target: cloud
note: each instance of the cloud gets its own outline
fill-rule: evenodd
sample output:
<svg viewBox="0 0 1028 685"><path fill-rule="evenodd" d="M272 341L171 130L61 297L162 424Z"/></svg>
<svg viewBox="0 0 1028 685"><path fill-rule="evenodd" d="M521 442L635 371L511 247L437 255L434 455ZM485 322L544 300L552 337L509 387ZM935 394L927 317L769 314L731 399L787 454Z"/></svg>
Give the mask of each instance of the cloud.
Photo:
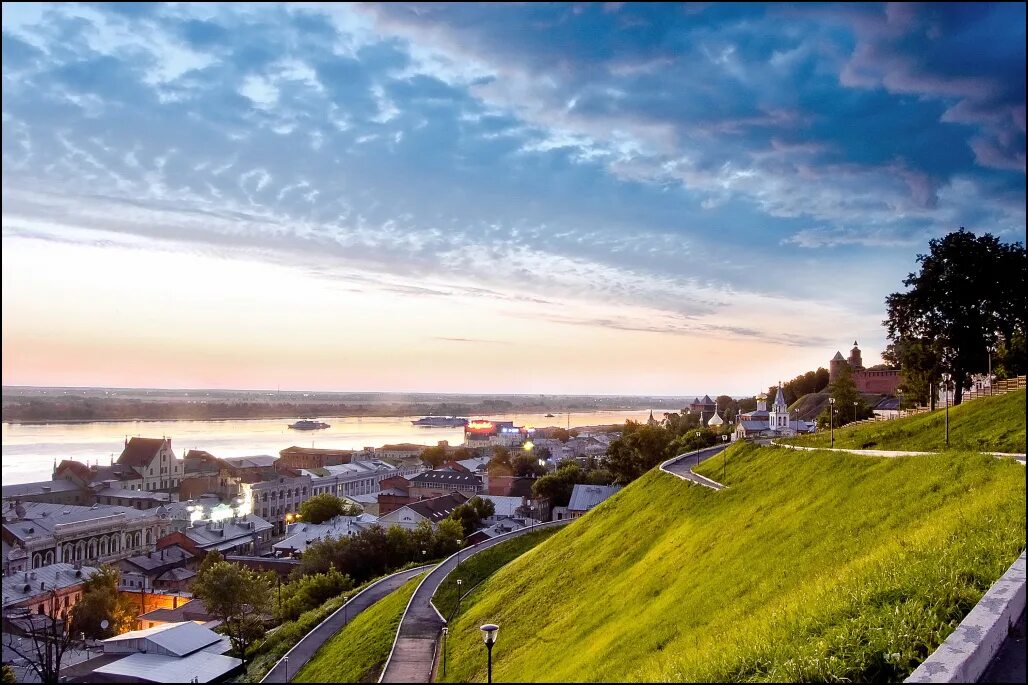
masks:
<svg viewBox="0 0 1028 685"><path fill-rule="evenodd" d="M554 306L567 301L605 309L583 321L625 330L750 337L787 344L810 336L788 320L760 314L769 305L805 321L822 302L837 302L839 325L862 325L867 310L880 306L881 291L857 294L838 273L856 258L871 260L884 290L908 270L918 243L961 224L1023 237L1024 97L1017 108L1017 74L1023 83L1024 42L1005 29L986 51L973 38L1019 10L961 8L963 21L928 11L712 6L687 14L678 7L456 6L155 5L136 11L77 5L4 10L3 201L5 230L44 231L71 240L98 230L119 238L247 254L413 297L479 298ZM647 311L630 322L609 315L613 308Z"/></svg>

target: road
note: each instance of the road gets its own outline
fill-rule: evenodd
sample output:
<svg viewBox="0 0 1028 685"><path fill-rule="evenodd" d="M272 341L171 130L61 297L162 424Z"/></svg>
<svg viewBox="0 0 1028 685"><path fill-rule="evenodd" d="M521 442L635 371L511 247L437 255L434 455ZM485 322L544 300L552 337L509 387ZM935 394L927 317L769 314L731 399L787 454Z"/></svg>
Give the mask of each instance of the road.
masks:
<svg viewBox="0 0 1028 685"><path fill-rule="evenodd" d="M410 682L427 683L431 681L438 640L445 621L432 604L431 600L441 583L457 565L457 554L443 561L424 578L412 597L401 621L393 647L379 682ZM538 530L568 524L569 520L544 523L515 531L483 542L459 553L462 561L479 552L518 536Z"/></svg>
<svg viewBox="0 0 1028 685"><path fill-rule="evenodd" d="M397 573L386 577L369 586L352 598L342 607L332 614L303 638L279 660L263 679L261 683L285 683L300 670L326 641L332 637L357 615L380 599L394 591L412 578L431 567L423 566Z"/></svg>
<svg viewBox="0 0 1028 685"><path fill-rule="evenodd" d="M709 478L693 473L692 469L699 464L722 452L732 444L728 443L677 456L661 464L660 469L688 481L716 490L723 490L726 486Z"/></svg>

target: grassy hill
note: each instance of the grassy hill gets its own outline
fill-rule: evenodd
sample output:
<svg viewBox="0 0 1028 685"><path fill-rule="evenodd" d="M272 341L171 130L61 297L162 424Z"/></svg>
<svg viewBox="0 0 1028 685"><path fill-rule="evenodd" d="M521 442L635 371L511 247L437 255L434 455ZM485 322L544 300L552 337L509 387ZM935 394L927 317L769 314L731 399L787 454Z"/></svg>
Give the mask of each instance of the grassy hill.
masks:
<svg viewBox="0 0 1028 685"><path fill-rule="evenodd" d="M725 492L690 486L656 469L491 576L465 600L462 614L450 627L448 681L485 681L485 653L478 626L493 621L501 627L493 656L496 681L699 681L902 680L938 645L1015 558L1025 543L1025 471L1020 464L966 452L886 460L829 452L800 453L783 449L738 445L730 448ZM721 478L720 462L707 475Z"/></svg>
<svg viewBox="0 0 1028 685"><path fill-rule="evenodd" d="M950 408L950 449L1024 453L1026 449L1026 392L1021 390L994 397L981 398ZM945 411L940 411L887 421L844 427L835 431L835 447L924 451L936 451L945 449ZM800 437L787 441L795 444L817 447L830 446L830 433L823 432L813 435Z"/></svg>
<svg viewBox="0 0 1028 685"><path fill-rule="evenodd" d="M375 682L389 655L400 619L419 582L423 576L419 575L366 609L323 645L309 662L292 678L292 682Z"/></svg>

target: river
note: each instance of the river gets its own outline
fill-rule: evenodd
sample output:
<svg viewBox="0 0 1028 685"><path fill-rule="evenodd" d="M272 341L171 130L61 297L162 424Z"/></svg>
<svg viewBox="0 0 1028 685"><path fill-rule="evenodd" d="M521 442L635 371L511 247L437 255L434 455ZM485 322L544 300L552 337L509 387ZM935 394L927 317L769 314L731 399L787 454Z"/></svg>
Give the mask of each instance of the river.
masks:
<svg viewBox="0 0 1028 685"><path fill-rule="evenodd" d="M139 421L61 424L2 424L2 478L4 485L46 480L51 477L54 460L70 459L91 463L108 463L120 454L125 438L131 436L154 437L169 436L176 453L180 457L189 449L205 450L221 458L264 454L277 455L279 451L292 445L347 449L357 449L405 442L432 445L443 439L457 446L463 441L463 428L424 428L411 425L411 420L419 417L321 417L331 428L314 431L297 431L286 427L290 420L271 419L211 421ZM622 423L628 419L643 421L649 416L649 411L596 411L558 415L548 418L541 414L510 414L475 417L497 420L514 420L516 425L573 427Z"/></svg>

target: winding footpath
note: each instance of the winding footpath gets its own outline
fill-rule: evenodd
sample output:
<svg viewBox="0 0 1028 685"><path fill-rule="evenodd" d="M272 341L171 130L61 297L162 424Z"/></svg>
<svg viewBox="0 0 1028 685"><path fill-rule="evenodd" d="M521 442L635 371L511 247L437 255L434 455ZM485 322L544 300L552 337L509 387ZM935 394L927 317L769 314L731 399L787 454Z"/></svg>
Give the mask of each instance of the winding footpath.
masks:
<svg viewBox="0 0 1028 685"><path fill-rule="evenodd" d="M679 455L662 463L659 467L661 471L678 477L684 480L715 490L722 490L728 486L693 472L692 468L727 449L732 443L724 444Z"/></svg>
<svg viewBox="0 0 1028 685"><path fill-rule="evenodd" d="M458 560L466 560L477 553L518 536L542 529L566 525L570 520L543 523L514 531L477 544L450 556L424 577L412 596L401 620L393 646L379 682L408 682L427 683L431 681L439 639L446 622L432 602L432 598L449 573L457 567Z"/></svg>
<svg viewBox="0 0 1028 685"><path fill-rule="evenodd" d="M261 683L287 683L310 660L322 645L364 610L385 596L396 590L412 578L432 567L428 565L403 571L384 577L365 588L319 624L288 651L262 679Z"/></svg>

